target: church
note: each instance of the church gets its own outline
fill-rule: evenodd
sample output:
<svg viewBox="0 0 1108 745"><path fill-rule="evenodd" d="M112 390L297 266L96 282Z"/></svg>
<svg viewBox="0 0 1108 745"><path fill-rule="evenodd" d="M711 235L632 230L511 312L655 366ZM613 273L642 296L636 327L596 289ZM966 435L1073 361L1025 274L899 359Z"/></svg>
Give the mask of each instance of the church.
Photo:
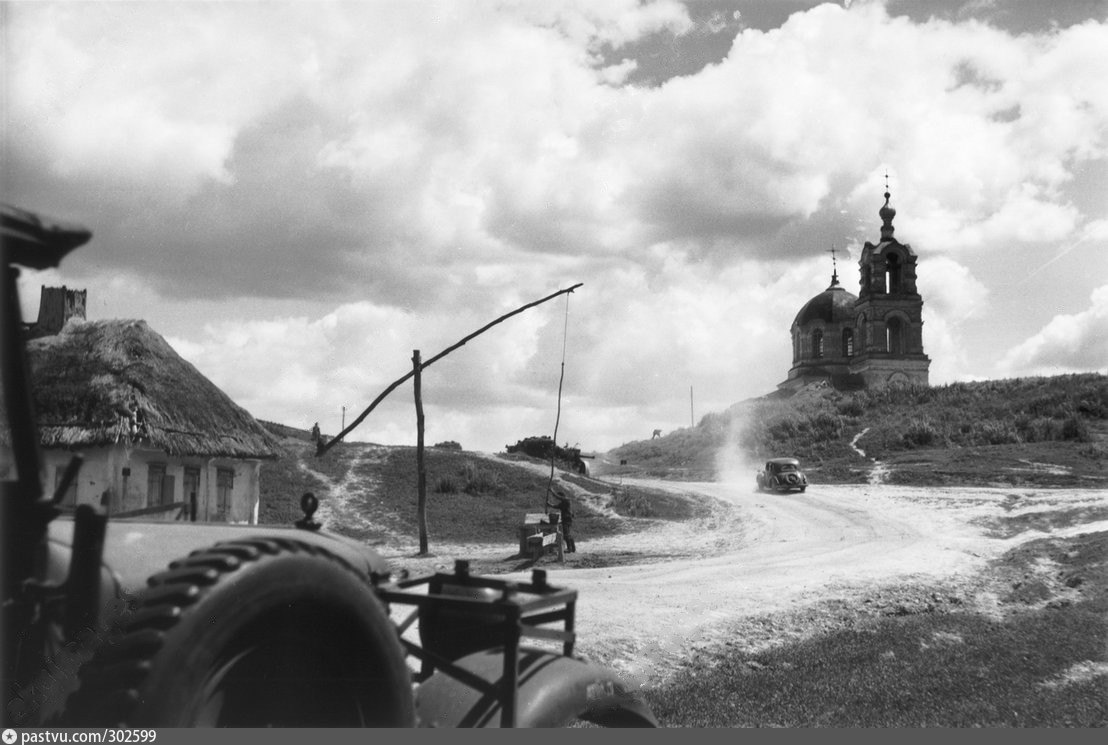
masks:
<svg viewBox="0 0 1108 745"><path fill-rule="evenodd" d="M922 339L922 300L916 285L917 256L909 245L898 241L894 236L893 220L897 212L890 204L890 192L885 190L885 203L879 210L882 225L878 244L866 242L860 256L860 293L857 297L840 286L835 267L829 288L811 299L801 308L791 326L793 361L786 380L777 386L782 393L794 392L812 383L824 382L839 390L854 390L902 385L927 386L930 360L924 353Z"/></svg>

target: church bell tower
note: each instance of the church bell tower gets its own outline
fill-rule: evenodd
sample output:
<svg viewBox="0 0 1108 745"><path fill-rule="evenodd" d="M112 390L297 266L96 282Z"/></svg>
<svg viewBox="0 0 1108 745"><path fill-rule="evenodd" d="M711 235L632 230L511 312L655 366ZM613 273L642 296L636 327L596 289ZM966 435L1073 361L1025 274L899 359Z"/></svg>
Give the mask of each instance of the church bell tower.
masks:
<svg viewBox="0 0 1108 745"><path fill-rule="evenodd" d="M850 365L850 372L863 376L866 387L876 388L894 385L928 385L929 359L924 352L922 338L922 299L916 287L917 256L908 244L900 243L894 236L893 220L897 212L890 204L890 194L886 183L885 202L879 211L882 224L879 243L865 242L859 261L860 273L860 293L854 305L854 317L857 352Z"/></svg>

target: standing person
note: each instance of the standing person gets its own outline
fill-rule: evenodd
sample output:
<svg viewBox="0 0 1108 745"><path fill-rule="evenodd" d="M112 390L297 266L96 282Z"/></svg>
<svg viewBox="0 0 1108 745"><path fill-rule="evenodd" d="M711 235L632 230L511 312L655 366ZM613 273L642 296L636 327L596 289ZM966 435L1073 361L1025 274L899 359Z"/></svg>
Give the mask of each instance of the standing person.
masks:
<svg viewBox="0 0 1108 745"><path fill-rule="evenodd" d="M565 541L567 553L572 553L576 551L572 530L574 515L572 503L563 491L559 489L555 489L552 493L554 499L553 503L550 502L551 493L548 492L546 503L547 507L556 507L560 513L560 521L562 525L562 534Z"/></svg>
<svg viewBox="0 0 1108 745"><path fill-rule="evenodd" d="M311 435L312 441L318 443L320 439L321 435L320 427L317 421L313 426L311 431Z"/></svg>

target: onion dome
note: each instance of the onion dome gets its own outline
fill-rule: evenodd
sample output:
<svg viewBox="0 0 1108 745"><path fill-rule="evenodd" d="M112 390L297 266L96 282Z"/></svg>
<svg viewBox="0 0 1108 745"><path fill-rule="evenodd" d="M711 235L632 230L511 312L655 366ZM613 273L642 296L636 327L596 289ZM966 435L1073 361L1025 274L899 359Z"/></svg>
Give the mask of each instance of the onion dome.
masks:
<svg viewBox="0 0 1108 745"><path fill-rule="evenodd" d="M794 321L794 325L803 326L813 321L820 320L827 324L838 323L853 323L854 307L857 297L838 284L837 278L833 278L832 283L826 290L812 298L801 308Z"/></svg>
<svg viewBox="0 0 1108 745"><path fill-rule="evenodd" d="M881 238L883 241L892 240L894 229L892 222L896 214L896 210L889 203L891 195L889 191L884 192L885 204L879 209L879 215L882 219Z"/></svg>

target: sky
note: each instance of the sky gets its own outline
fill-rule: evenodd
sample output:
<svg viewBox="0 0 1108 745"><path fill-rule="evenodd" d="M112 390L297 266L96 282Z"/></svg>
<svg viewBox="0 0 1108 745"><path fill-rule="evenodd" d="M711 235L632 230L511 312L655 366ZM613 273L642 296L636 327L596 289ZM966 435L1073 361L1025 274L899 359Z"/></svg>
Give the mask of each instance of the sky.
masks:
<svg viewBox="0 0 1108 745"><path fill-rule="evenodd" d="M1108 1L957 0L818 2L803 0L453 0L449 2L300 2L21 2L0 4L3 64L2 201L88 226L94 237L55 270L24 273L20 284L25 315L34 318L42 285L88 290L88 319L143 318L184 357L257 418L336 434L411 367L414 349L426 360L505 313L580 282L582 286L499 324L422 371L425 440L496 452L524 437L557 434L557 442L596 452L692 425L706 414L773 391L791 366L790 324L803 303L829 286L834 250L841 283L856 295L861 245L878 240L887 177L898 238L916 251L931 384L1108 369ZM396 389L346 439L394 445L416 444L415 399L410 381Z"/></svg>

